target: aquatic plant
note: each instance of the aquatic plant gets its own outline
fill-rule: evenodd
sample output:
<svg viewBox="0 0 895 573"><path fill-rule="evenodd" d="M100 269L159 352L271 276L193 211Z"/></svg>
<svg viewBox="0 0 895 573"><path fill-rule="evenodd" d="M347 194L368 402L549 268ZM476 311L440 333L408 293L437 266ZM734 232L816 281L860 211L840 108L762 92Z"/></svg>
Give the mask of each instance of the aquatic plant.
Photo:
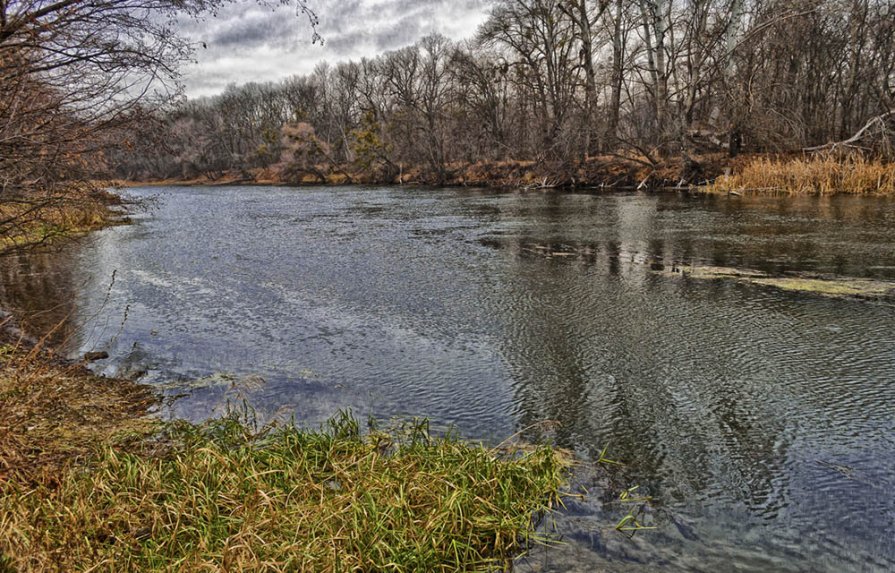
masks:
<svg viewBox="0 0 895 573"><path fill-rule="evenodd" d="M728 280L774 288L785 291L835 298L850 298L874 300L890 300L895 293L895 282L857 277L847 277L831 275L812 275L808 273L791 273L785 276L773 276L767 273L753 269L695 265L681 267L679 272L663 272L668 277L686 277L699 280Z"/></svg>
<svg viewBox="0 0 895 573"><path fill-rule="evenodd" d="M624 504L635 504L635 507L631 510L616 524L615 529L619 531L633 535L640 531L656 529L657 527L643 524L642 518L652 499L650 496L642 496L636 493L640 486L633 486L622 491L619 496L619 501Z"/></svg>

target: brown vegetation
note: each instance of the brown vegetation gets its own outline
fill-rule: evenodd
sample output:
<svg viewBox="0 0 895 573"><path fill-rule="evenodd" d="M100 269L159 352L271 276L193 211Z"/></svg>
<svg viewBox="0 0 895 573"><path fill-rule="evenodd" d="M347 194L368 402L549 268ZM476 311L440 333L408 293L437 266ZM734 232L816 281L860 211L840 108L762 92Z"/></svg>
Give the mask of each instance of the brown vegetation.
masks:
<svg viewBox="0 0 895 573"><path fill-rule="evenodd" d="M860 156L838 159L832 157L814 156L815 157L785 159L761 157L752 159L744 164L733 174L720 177L705 189L709 193L776 193L806 195L852 194L895 195L895 163L889 163L878 160L867 160Z"/></svg>
<svg viewBox="0 0 895 573"><path fill-rule="evenodd" d="M106 378L94 375L82 364L67 362L54 357L39 347L25 348L16 340L0 346L0 402L2 409L0 420L0 484L11 480L26 483L55 483L68 467L86 462L103 446L143 435L155 426L144 417L149 406L157 400L148 388L127 380Z"/></svg>
<svg viewBox="0 0 895 573"><path fill-rule="evenodd" d="M207 186L249 185L307 185L382 184L493 188L623 190L685 190L693 187L680 179L681 161L673 159L654 166L642 159L613 155L602 155L572 164L558 161L480 161L468 164L459 162L446 165L443 177L440 181L425 166L399 167L395 172L378 170L351 170L352 166L321 163L314 166L289 170L262 168L222 172L185 179L172 178L116 182L120 186L202 185ZM731 160L722 154L699 156L699 178L693 183L701 185L718 176L731 165L739 165L743 160Z"/></svg>
<svg viewBox="0 0 895 573"><path fill-rule="evenodd" d="M120 208L122 200L119 196L107 190L104 184L99 182L90 182L82 184L71 183L65 189L53 194L40 194L32 193L0 199L0 253L12 250L30 248L127 220Z"/></svg>

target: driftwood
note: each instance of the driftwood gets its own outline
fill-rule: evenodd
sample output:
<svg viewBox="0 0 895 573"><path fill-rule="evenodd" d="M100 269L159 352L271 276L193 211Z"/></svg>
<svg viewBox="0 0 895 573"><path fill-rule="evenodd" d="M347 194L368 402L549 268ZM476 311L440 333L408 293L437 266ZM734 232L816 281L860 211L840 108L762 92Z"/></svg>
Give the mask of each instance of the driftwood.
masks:
<svg viewBox="0 0 895 573"><path fill-rule="evenodd" d="M640 183L636 188L638 191L646 187L646 185L651 176L655 173L655 170L652 170Z"/></svg>
<svg viewBox="0 0 895 573"><path fill-rule="evenodd" d="M861 149L861 146L857 145L859 142L871 133L872 128L879 126L881 132L885 134L890 131L886 124L887 120L891 117L895 117L895 109L872 118L859 130L848 139L836 142L832 142L818 146L803 148L804 152L835 151L841 148L852 148Z"/></svg>
<svg viewBox="0 0 895 573"><path fill-rule="evenodd" d="M533 184L527 185L522 188L525 190L552 189L559 187L557 184L548 184L548 178L544 177L541 184Z"/></svg>
<svg viewBox="0 0 895 573"><path fill-rule="evenodd" d="M92 362L100 360L104 360L109 358L108 352L104 351L96 351L94 352L88 352L84 354L83 359L87 362Z"/></svg>

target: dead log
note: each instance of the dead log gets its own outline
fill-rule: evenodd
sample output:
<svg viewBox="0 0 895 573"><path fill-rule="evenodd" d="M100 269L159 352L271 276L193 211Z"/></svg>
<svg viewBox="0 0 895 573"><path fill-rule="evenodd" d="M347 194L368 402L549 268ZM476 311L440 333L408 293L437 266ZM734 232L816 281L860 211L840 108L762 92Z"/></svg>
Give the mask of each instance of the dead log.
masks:
<svg viewBox="0 0 895 573"><path fill-rule="evenodd" d="M891 117L895 117L895 109L894 109L872 118L859 130L848 139L836 142L831 142L823 145L804 148L802 150L806 152L835 151L841 148L865 149L857 144L867 136L871 134L871 130L878 125L882 134L888 135L891 131L887 125L887 120Z"/></svg>

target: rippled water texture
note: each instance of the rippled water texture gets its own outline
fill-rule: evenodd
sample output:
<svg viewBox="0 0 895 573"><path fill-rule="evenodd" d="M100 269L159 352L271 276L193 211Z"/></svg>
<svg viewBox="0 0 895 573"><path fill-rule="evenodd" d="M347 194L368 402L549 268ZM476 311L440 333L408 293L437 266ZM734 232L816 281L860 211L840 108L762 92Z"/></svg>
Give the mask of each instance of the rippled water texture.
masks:
<svg viewBox="0 0 895 573"><path fill-rule="evenodd" d="M889 303L833 299L726 281L700 281L654 272L675 265L697 263L781 272L795 270L895 280L895 203L862 198L804 199L689 198L675 196L484 193L463 190L234 188L132 189L139 197L156 197L154 206L130 226L106 229L62 253L4 262L4 301L41 312L36 322L47 325L71 316L59 332L75 354L91 349L111 352L104 372L138 374L179 398L165 412L197 420L247 398L263 420L275 416L313 425L347 406L360 416L428 416L440 427L452 425L468 437L496 441L540 420L557 420L557 441L591 460L603 449L626 464L611 480L580 475L575 481L596 488L584 501L573 500L557 524L568 545L536 553L519 565L525 570L833 571L894 569L895 556L895 308ZM659 528L628 539L611 528L628 509L616 501L621 488L636 484L654 499L649 520Z"/></svg>

